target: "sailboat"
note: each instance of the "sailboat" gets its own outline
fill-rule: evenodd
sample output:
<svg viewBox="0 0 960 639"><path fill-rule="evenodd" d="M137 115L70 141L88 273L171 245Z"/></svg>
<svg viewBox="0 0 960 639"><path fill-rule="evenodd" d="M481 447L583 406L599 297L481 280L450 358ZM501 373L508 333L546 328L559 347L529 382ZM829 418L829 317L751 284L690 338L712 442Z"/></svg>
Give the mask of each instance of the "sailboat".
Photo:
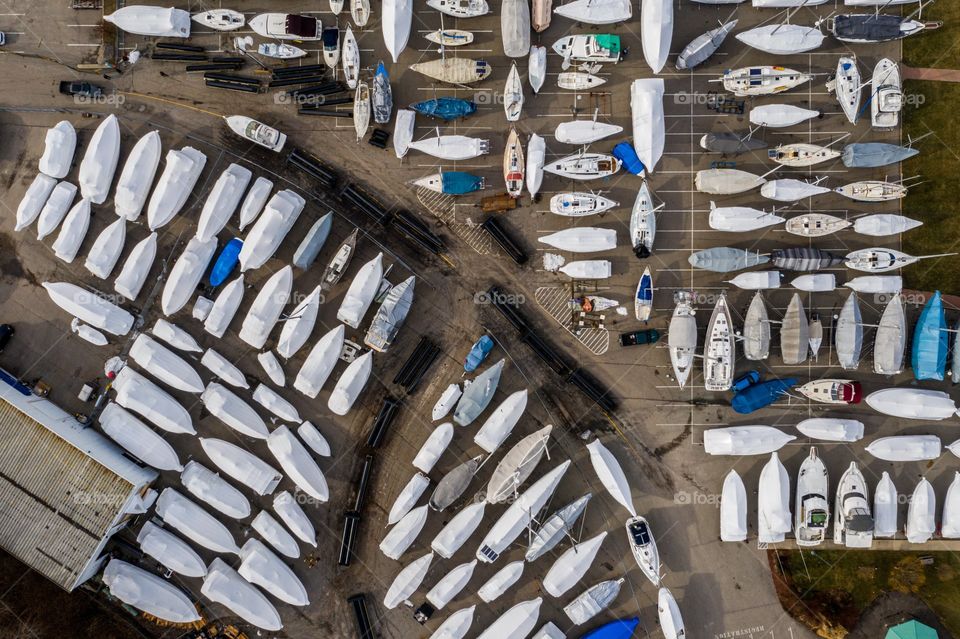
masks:
<svg viewBox="0 0 960 639"><path fill-rule="evenodd" d="M651 254L654 242L656 230L656 211L664 206L653 206L652 195L645 180L640 188L632 210L630 222L630 235L632 245L635 255L642 258L647 257Z"/></svg>
<svg viewBox="0 0 960 639"><path fill-rule="evenodd" d="M677 58L676 66L677 70L693 69L709 59L719 48L732 30L736 27L738 20L732 20L722 24L717 28L708 31L692 40L682 51Z"/></svg>
<svg viewBox="0 0 960 639"><path fill-rule="evenodd" d="M392 90L388 73L382 61L379 61L373 81L372 96L372 108L374 120L377 124L387 124L392 116L393 104ZM356 109L356 100L354 104L354 109Z"/></svg>
<svg viewBox="0 0 960 639"><path fill-rule="evenodd" d="M645 61L655 75L663 69L669 55L674 25L674 9L672 0L641 0L641 43Z"/></svg>
<svg viewBox="0 0 960 639"><path fill-rule="evenodd" d="M897 269L914 263L920 260L955 255L955 253L918 256L912 256L897 250L878 247L855 250L845 257L845 264L848 268L860 271L878 273Z"/></svg>
<svg viewBox="0 0 960 639"><path fill-rule="evenodd" d="M851 291L839 314L835 329L835 347L839 363L844 370L855 370L858 366L862 349L863 333L863 327L861 313L858 298L856 292Z"/></svg>
<svg viewBox="0 0 960 639"><path fill-rule="evenodd" d="M787 23L778 23L760 26L738 33L735 37L748 46L773 55L791 55L811 51L820 47L825 37L818 27L809 27Z"/></svg>
<svg viewBox="0 0 960 639"><path fill-rule="evenodd" d="M708 223L711 229L728 232L742 233L757 230L778 224L784 221L784 218L777 215L773 212L768 212L749 207L738 206L728 207L717 207L715 202L711 201L711 208Z"/></svg>
<svg viewBox="0 0 960 639"><path fill-rule="evenodd" d="M468 31L457 29L440 29L427 33L424 37L429 41L443 47L456 47L471 44L474 40L474 33Z"/></svg>
<svg viewBox="0 0 960 639"><path fill-rule="evenodd" d="M828 499L829 483L827 468L818 455L816 447L811 447L809 456L801 463L797 482L795 512L795 536L798 546L807 547L820 545L825 539L830 520L829 503Z"/></svg>
<svg viewBox="0 0 960 639"><path fill-rule="evenodd" d="M351 0L350 5L351 18L356 26L363 27L368 23L371 13L371 9L369 0Z"/></svg>
<svg viewBox="0 0 960 639"><path fill-rule="evenodd" d="M619 133L623 131L623 127L609 123L599 122L595 118L590 120L575 120L561 123L556 127L554 135L557 141L568 144L581 145L589 144Z"/></svg>
<svg viewBox="0 0 960 639"><path fill-rule="evenodd" d="M710 391L725 391L731 388L735 367L735 345L732 321L725 294L720 294L708 324L703 363L705 384L705 390Z"/></svg>
<svg viewBox="0 0 960 639"><path fill-rule="evenodd" d="M808 213L789 219L784 228L789 233L805 237L822 237L850 227L853 223L848 220L824 213Z"/></svg>
<svg viewBox="0 0 960 639"><path fill-rule="evenodd" d="M412 24L413 12L413 0L385 0L382 4L382 12L381 29L384 42L393 62L397 62L400 55L407 46L409 39Z"/></svg>
<svg viewBox="0 0 960 639"><path fill-rule="evenodd" d="M653 306L653 285L652 274L648 265L644 270L639 281L635 294L635 316L638 321L647 322L652 314Z"/></svg>
<svg viewBox="0 0 960 639"><path fill-rule="evenodd" d="M880 202L901 199L907 195L908 187L905 183L894 183L877 180L865 180L847 184L836 188L835 192L855 201L866 202Z"/></svg>
<svg viewBox="0 0 960 639"><path fill-rule="evenodd" d="M228 9L214 9L194 14L191 16L193 21L218 31L232 31L242 28L245 24L245 16L240 12Z"/></svg>
<svg viewBox="0 0 960 639"><path fill-rule="evenodd" d="M528 63L528 80L535 94L537 94L542 87L546 79L547 57L547 52L546 47L534 45L530 49Z"/></svg>
<svg viewBox="0 0 960 639"><path fill-rule="evenodd" d="M881 316L875 335L873 364L874 372L880 374L889 376L899 374L903 369L903 360L906 346L907 328L903 298L899 295L891 295Z"/></svg>
<svg viewBox="0 0 960 639"><path fill-rule="evenodd" d="M503 162L503 173L506 186L507 192L511 197L516 198L520 197L524 186L524 174L525 164L522 144L515 128L511 128L507 141L504 153Z"/></svg>
<svg viewBox="0 0 960 639"><path fill-rule="evenodd" d="M793 105L785 104L772 104L753 107L750 111L749 118L751 124L773 128L784 128L796 125L819 116L820 112L816 110L807 109Z"/></svg>
<svg viewBox="0 0 960 639"><path fill-rule="evenodd" d="M618 172L621 167L621 160L606 154L581 152L545 164L544 170L549 173L576 180L590 180L608 177Z"/></svg>
<svg viewBox="0 0 960 639"><path fill-rule="evenodd" d="M725 71L721 79L724 88L739 97L770 95L787 91L809 81L814 76L796 70L778 66L759 66L755 67L746 67Z"/></svg>
<svg viewBox="0 0 960 639"><path fill-rule="evenodd" d="M350 263L355 252L359 228L357 228L348 236L338 249L331 260L326 267L321 282L321 287L325 290L329 290L338 283L345 273Z"/></svg>
<svg viewBox="0 0 960 639"><path fill-rule="evenodd" d="M527 144L526 165L526 177L527 189L532 197L536 197L539 192L542 185L546 148L544 138L536 134L531 134Z"/></svg>
<svg viewBox="0 0 960 639"><path fill-rule="evenodd" d="M668 344L671 362L678 385L681 389L686 385L692 368L697 341L697 331L693 301L693 294L688 291L680 291L675 294L675 301L676 305L670 322L668 334Z"/></svg>
<svg viewBox="0 0 960 639"><path fill-rule="evenodd" d="M490 8L486 0L428 0L427 6L447 15L457 18L469 18L482 16L490 12Z"/></svg>
<svg viewBox="0 0 960 639"><path fill-rule="evenodd" d="M872 546L874 524L869 501L869 490L863 475L854 461L841 477L836 491L834 522L834 543L851 548L868 548Z"/></svg>
<svg viewBox="0 0 960 639"><path fill-rule="evenodd" d="M557 79L558 87L562 89L577 91L583 91L592 89L606 83L606 79L589 73L581 72L572 72L566 71L558 74Z"/></svg>
<svg viewBox="0 0 960 639"><path fill-rule="evenodd" d="M617 206L618 203L598 194L578 192L564 192L553 196L550 201L550 210L553 214L569 217L583 217L602 213Z"/></svg>
<svg viewBox="0 0 960 639"><path fill-rule="evenodd" d="M369 126L371 110L370 90L366 82L360 82L357 86L355 94L353 113L354 125L356 133L357 141L361 141Z"/></svg>
<svg viewBox="0 0 960 639"><path fill-rule="evenodd" d="M625 524L628 541L635 560L646 577L657 587L660 583L660 559L656 543L646 519L638 515L627 520Z"/></svg>
<svg viewBox="0 0 960 639"><path fill-rule="evenodd" d="M818 179L813 182L787 178L783 179L771 180L763 184L760 191L762 196L766 198L784 202L793 202L830 192L831 188L819 186L823 178Z"/></svg>
<svg viewBox="0 0 960 639"><path fill-rule="evenodd" d="M842 56L838 62L834 85L837 98L845 115L851 124L856 124L859 116L859 110L861 87L861 77L855 56Z"/></svg>
<svg viewBox="0 0 960 639"><path fill-rule="evenodd" d="M908 15L872 13L856 14L840 14L829 17L824 20L827 30L836 38L842 42L857 43L877 43L898 40L928 30L936 29L942 26L942 22L923 22L914 18L930 1L922 3L913 13Z"/></svg>
<svg viewBox="0 0 960 639"><path fill-rule="evenodd" d="M840 151L823 146L807 143L791 143L781 145L768 151L768 158L781 165L792 167L808 167L835 159L841 155Z"/></svg>
<svg viewBox="0 0 960 639"><path fill-rule="evenodd" d="M743 341L744 356L750 361L761 361L768 358L771 335L770 324L766 305L761 292L757 291L754 295L749 306L744 320Z"/></svg>
<svg viewBox="0 0 960 639"><path fill-rule="evenodd" d="M437 129L437 136L411 142L408 146L409 149L417 150L440 159L455 161L471 159L486 154L489 150L489 141L484 139L476 138L460 135L439 135L439 129Z"/></svg>
<svg viewBox="0 0 960 639"><path fill-rule="evenodd" d="M451 84L472 84L486 79L492 72L492 67L484 60L475 60L471 58L462 57L452 58L443 57L438 59L418 63L411 65L410 69L435 80Z"/></svg>
<svg viewBox="0 0 960 639"><path fill-rule="evenodd" d="M791 299L784 316L780 329L781 351L784 363L788 365L798 365L806 361L809 348L809 324L800 296L795 293Z"/></svg>
<svg viewBox="0 0 960 639"><path fill-rule="evenodd" d="M522 110L524 102L523 88L520 76L515 61L512 65L505 84L503 96L503 103L507 121L512 122L519 120Z"/></svg>
<svg viewBox="0 0 960 639"><path fill-rule="evenodd" d="M812 314L808 324L809 332L808 342L810 347L810 352L815 361L818 359L818 353L823 341L824 332L822 323L818 313Z"/></svg>
<svg viewBox="0 0 960 639"><path fill-rule="evenodd" d="M360 51L356 39L350 26L347 26L345 31L342 49L341 61L344 77L349 88L356 89L359 77L360 61Z"/></svg>

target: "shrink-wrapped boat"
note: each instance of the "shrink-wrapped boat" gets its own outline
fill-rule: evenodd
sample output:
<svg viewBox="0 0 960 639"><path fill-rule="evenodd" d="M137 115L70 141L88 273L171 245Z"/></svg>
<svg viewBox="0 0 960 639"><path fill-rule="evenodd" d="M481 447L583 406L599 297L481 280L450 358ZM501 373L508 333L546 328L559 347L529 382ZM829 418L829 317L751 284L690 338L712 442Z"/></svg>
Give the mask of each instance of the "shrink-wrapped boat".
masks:
<svg viewBox="0 0 960 639"><path fill-rule="evenodd" d="M147 219L150 230L155 230L167 224L180 212L191 193L206 163L206 155L192 147L187 146L179 150L169 150L166 156L164 169L160 177L147 205Z"/></svg>
<svg viewBox="0 0 960 639"><path fill-rule="evenodd" d="M118 121L115 115L111 114L99 125L91 138L80 165L78 179L82 197L88 199L94 204L102 204L106 201L117 165L119 157L120 145L120 133Z"/></svg>
<svg viewBox="0 0 960 639"><path fill-rule="evenodd" d="M77 138L76 130L69 121L64 120L47 130L45 137L45 147L39 161L39 171L53 178L62 179L68 174L72 165L76 148Z"/></svg>
<svg viewBox="0 0 960 639"><path fill-rule="evenodd" d="M276 192L270 199L248 233L239 255L241 271L256 269L266 263L274 254L299 217L305 205L305 201L301 196L290 190Z"/></svg>
<svg viewBox="0 0 960 639"><path fill-rule="evenodd" d="M112 388L116 393L116 401L119 405L144 417L157 426L171 433L188 434L195 434L189 412L174 398L154 383L126 365L114 378Z"/></svg>
<svg viewBox="0 0 960 639"><path fill-rule="evenodd" d="M208 438L200 438L201 447L214 464L225 474L254 491L257 495L264 495L272 493L283 476L271 466L252 453L234 444L223 440Z"/></svg>
<svg viewBox="0 0 960 639"><path fill-rule="evenodd" d="M149 614L158 619L175 624L185 624L199 622L201 618L189 596L171 583L152 573L113 557L107 564L101 579L109 590L110 595L127 605Z"/></svg>
<svg viewBox="0 0 960 639"><path fill-rule="evenodd" d="M141 137L134 146L126 160L117 183L114 195L114 205L116 214L134 222L139 216L146 202L160 162L162 147L159 133L155 129Z"/></svg>
<svg viewBox="0 0 960 639"><path fill-rule="evenodd" d="M250 515L250 503L242 493L223 479L217 474L195 461L190 461L184 468L180 477L182 484L192 495L206 503L218 511L234 519L243 519Z"/></svg>
<svg viewBox="0 0 960 639"><path fill-rule="evenodd" d="M292 267L287 265L269 278L263 285L244 319L239 335L240 339L258 350L263 347L289 298L292 285Z"/></svg>

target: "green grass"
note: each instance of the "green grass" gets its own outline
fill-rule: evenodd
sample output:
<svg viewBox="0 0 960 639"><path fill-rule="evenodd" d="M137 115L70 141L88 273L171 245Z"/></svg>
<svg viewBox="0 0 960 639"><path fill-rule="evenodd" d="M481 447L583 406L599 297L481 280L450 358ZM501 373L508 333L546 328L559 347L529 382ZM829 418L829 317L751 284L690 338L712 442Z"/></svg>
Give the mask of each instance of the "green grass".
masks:
<svg viewBox="0 0 960 639"><path fill-rule="evenodd" d="M913 593L930 606L953 636L960 636L960 559L952 553L933 553L934 564L925 566L918 559L925 553L873 551L826 551L822 552L804 552L802 561L799 552L781 553L780 557L787 577L795 593L803 599L806 605L826 618L840 621L850 631L851 626L879 595L889 591Z"/></svg>
<svg viewBox="0 0 960 639"><path fill-rule="evenodd" d="M960 83L911 81L907 80L904 87L909 101L903 112L905 138L909 135L915 138L932 131L936 132L919 143L920 154L904 163L904 176L921 175L925 183L911 190L903 205L904 215L924 221L924 225L904 235L903 248L907 253L918 255L947 253L960 251L960 217L956 214L960 205L960 190L957 178L960 166ZM904 63L913 67L960 69L960 39L957 35L960 24L960 2L941 0L924 11L923 20L943 20L943 28L903 40ZM952 285L960 271L960 255L955 257L923 261L904 269L905 287L918 290L942 290L954 292Z"/></svg>

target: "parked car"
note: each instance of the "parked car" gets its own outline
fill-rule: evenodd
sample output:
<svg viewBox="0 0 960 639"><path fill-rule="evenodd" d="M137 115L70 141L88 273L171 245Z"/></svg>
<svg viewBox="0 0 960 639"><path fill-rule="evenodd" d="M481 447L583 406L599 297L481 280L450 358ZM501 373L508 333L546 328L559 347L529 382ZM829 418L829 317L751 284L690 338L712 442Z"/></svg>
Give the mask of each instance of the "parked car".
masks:
<svg viewBox="0 0 960 639"><path fill-rule="evenodd" d="M6 45L6 33L4 32L0 32L0 46L2 46Z"/></svg>
<svg viewBox="0 0 960 639"><path fill-rule="evenodd" d="M92 98L99 97L103 94L103 90L100 86L84 81L61 81L59 84L59 92L65 95L80 96Z"/></svg>
<svg viewBox="0 0 960 639"><path fill-rule="evenodd" d="M0 324L0 353L4 350L11 339L14 335L15 331L14 327L8 324Z"/></svg>
<svg viewBox="0 0 960 639"><path fill-rule="evenodd" d="M620 342L621 346L630 346L656 343L660 337L659 331L655 329L647 329L630 332L621 333L620 338Z"/></svg>

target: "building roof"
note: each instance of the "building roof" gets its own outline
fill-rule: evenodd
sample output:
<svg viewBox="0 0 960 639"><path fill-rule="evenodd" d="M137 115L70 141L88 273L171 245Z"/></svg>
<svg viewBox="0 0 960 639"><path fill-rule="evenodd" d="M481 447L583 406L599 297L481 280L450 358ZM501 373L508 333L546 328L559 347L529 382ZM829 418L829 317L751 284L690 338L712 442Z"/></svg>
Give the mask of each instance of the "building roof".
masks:
<svg viewBox="0 0 960 639"><path fill-rule="evenodd" d="M915 620L912 620L889 628L884 639L938 639L938 634L936 630Z"/></svg>
<svg viewBox="0 0 960 639"><path fill-rule="evenodd" d="M74 589L81 574L99 552L100 547L133 495L157 476L126 458L115 445L91 428L83 428L75 418L45 399L32 395L4 372L0 372L0 395L0 515L0 546L66 590Z"/></svg>

